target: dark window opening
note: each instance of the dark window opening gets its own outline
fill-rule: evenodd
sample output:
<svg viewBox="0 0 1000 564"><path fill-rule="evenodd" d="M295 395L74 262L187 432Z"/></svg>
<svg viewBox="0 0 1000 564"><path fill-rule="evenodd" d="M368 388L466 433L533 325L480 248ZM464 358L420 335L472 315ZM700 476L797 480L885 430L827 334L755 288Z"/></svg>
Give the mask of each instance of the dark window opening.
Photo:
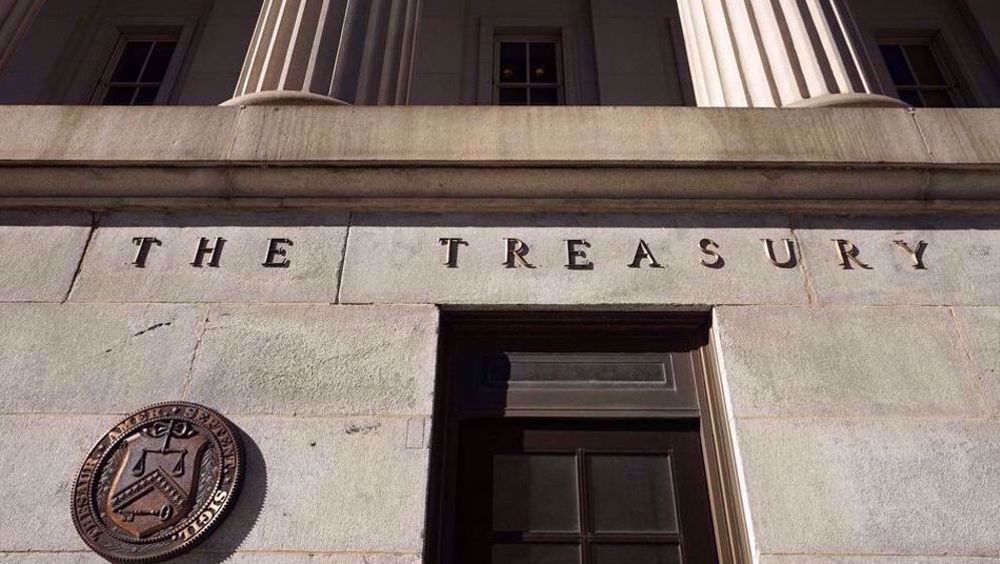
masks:
<svg viewBox="0 0 1000 564"><path fill-rule="evenodd" d="M123 36L116 47L106 73L99 88L98 103L102 105L152 105L156 103L164 83L168 69L177 47L178 41L177 36Z"/></svg>
<svg viewBox="0 0 1000 564"><path fill-rule="evenodd" d="M557 37L523 37L501 36L496 39L494 57L495 62L494 69L495 102L501 105L560 105L564 102L561 42Z"/></svg>
<svg viewBox="0 0 1000 564"><path fill-rule="evenodd" d="M887 40L879 42L879 49L900 99L915 107L954 107L960 105L961 99L956 79L950 74L938 47L931 41L923 39L911 40Z"/></svg>

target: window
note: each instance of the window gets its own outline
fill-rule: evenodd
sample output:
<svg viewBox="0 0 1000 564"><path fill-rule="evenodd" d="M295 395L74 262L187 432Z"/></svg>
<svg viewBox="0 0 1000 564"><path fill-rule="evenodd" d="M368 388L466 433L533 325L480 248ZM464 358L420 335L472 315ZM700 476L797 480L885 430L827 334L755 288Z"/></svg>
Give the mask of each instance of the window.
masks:
<svg viewBox="0 0 1000 564"><path fill-rule="evenodd" d="M177 48L179 37L175 34L160 34L156 35L123 35L118 42L95 96L95 103L102 105L152 105L163 99L165 79Z"/></svg>
<svg viewBox="0 0 1000 564"><path fill-rule="evenodd" d="M497 36L495 40L494 57L494 103L501 105L558 105L564 103L563 65L561 42L558 37L534 36Z"/></svg>
<svg viewBox="0 0 1000 564"><path fill-rule="evenodd" d="M443 390L437 416L446 424L435 426L435 482L439 492L428 515L439 522L428 537L427 560L447 564L622 564L690 564L750 561L736 489L717 402L720 391L707 377L706 356L707 327L700 317L684 319L639 315L580 315L548 312L533 315L452 313L444 319Z"/></svg>
<svg viewBox="0 0 1000 564"><path fill-rule="evenodd" d="M938 45L926 38L879 40L879 49L900 99L915 107L954 107L960 105L961 99L956 81L949 71L948 65L943 64L944 57Z"/></svg>

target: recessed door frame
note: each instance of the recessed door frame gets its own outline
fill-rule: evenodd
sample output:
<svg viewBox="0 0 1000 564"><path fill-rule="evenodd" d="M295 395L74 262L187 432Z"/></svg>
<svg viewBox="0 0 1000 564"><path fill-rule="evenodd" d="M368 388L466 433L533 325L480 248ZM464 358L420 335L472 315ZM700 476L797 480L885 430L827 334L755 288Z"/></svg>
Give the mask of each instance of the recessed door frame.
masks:
<svg viewBox="0 0 1000 564"><path fill-rule="evenodd" d="M530 418L534 419L650 422L697 421L699 430L720 562L739 564L752 562L723 398L723 392L713 351L710 314L702 313L514 312L445 312L442 317L426 531L425 559L426 563L463 564L454 559L456 494L459 431L464 421L478 419ZM532 341L551 344L553 350L587 351L587 342L599 344L597 353L623 349L638 354L671 351L683 363L690 362L694 375L697 406L671 405L660 400L660 404L645 404L626 393L610 396L616 399L605 409L592 402L584 409L574 409L569 405L537 405L531 393L519 395L512 405L470 405L468 391L463 389L460 347L472 339L506 339L511 342Z"/></svg>

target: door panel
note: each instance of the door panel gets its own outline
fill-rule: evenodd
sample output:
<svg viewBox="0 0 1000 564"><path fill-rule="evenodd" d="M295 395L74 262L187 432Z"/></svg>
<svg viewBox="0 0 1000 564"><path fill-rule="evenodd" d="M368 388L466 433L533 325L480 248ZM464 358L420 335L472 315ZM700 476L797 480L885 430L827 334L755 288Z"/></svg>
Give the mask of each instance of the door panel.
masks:
<svg viewBox="0 0 1000 564"><path fill-rule="evenodd" d="M716 561L716 549L697 421L629 422L507 419L464 421L460 434L458 517L459 562L482 564L554 563L611 564L707 563Z"/></svg>

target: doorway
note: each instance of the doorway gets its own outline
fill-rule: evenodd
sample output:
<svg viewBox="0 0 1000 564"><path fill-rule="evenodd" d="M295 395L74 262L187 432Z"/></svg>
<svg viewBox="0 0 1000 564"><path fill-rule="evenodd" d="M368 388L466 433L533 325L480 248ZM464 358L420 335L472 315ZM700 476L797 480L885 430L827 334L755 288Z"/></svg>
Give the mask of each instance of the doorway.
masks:
<svg viewBox="0 0 1000 564"><path fill-rule="evenodd" d="M720 411L713 401L708 316L647 314L589 314L536 312L519 314L446 314L444 319L435 429L427 561L450 564L691 564L744 561L745 550L725 440L720 440Z"/></svg>

